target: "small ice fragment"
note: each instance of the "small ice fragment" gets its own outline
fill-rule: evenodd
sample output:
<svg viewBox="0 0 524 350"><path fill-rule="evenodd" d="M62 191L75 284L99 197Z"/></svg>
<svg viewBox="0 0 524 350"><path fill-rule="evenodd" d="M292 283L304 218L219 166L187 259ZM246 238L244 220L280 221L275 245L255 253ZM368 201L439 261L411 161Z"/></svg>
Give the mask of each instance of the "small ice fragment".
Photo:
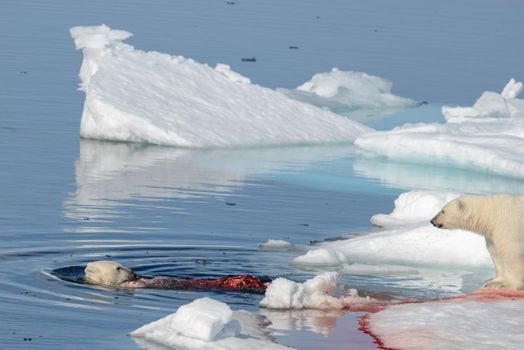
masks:
<svg viewBox="0 0 524 350"><path fill-rule="evenodd" d="M259 244L260 249L286 249L292 247L292 245L290 242L283 240L278 240L268 239L268 241L264 243Z"/></svg>
<svg viewBox="0 0 524 350"><path fill-rule="evenodd" d="M492 91L485 91L478 99L472 107L455 107L443 106L442 112L446 119L451 122L461 122L468 119L485 118L505 118L524 117L524 100L516 98L523 91L523 86L522 82L518 82L512 78L505 86L500 94Z"/></svg>

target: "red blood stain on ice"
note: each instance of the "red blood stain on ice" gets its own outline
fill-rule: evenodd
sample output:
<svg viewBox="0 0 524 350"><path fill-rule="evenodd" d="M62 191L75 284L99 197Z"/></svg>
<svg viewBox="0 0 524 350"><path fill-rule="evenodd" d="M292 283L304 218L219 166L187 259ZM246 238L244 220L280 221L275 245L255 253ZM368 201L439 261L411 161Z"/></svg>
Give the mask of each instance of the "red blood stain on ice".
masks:
<svg viewBox="0 0 524 350"><path fill-rule="evenodd" d="M393 300L389 302L382 302L382 306L377 303L371 303L367 305L363 305L357 306L354 310L351 306L347 311L357 311L368 312L368 314L361 317L359 324L360 325L359 330L370 336L379 349L388 350L398 350L386 346L381 338L370 329L370 314L382 311L383 310L392 305L410 304L430 302L436 302L440 301L445 302L463 302L468 301L487 302L485 303L508 300L524 299L524 291L499 290L493 289L482 289L472 293L456 297L444 299L432 300L397 301Z"/></svg>

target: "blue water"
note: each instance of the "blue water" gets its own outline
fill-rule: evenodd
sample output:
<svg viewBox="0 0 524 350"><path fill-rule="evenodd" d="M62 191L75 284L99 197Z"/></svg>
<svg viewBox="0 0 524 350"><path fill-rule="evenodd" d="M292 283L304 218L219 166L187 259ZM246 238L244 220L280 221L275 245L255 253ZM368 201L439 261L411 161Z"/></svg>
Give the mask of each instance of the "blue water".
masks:
<svg viewBox="0 0 524 350"><path fill-rule="evenodd" d="M373 128L386 129L408 122L440 121L440 103L470 105L484 89L500 90L509 77L524 78L521 18L524 7L519 1L440 1L433 4L417 1L318 2L314 1L236 1L234 6L222 1L160 1L153 3L137 1L1 1L0 6L0 308L0 349L129 349L138 347L126 334L137 327L172 312L182 304L204 295L228 302L232 308L258 312L259 296L229 293L200 293L148 290L129 292L105 290L58 280L49 274L55 268L84 265L88 261L111 258L148 275L208 277L245 273L302 280L318 272L289 265L310 241L370 231L369 216L392 210L395 196L409 189L433 189L483 193L499 192L524 193L523 182L482 173L393 162L359 156L351 145L195 151L161 147L79 140L79 125L84 95L77 90L81 53L76 51L67 31L74 25L104 24L136 33L129 41L138 48L184 55L211 64L225 62L257 83L271 87L294 87L317 73L335 67L369 72L393 80L395 94L431 102L421 108L400 112L387 118L365 120ZM279 342L303 349L354 347L361 349L375 348L370 338L357 331L358 315L288 314L289 320L301 319L292 330L280 330ZM443 282L432 288L432 281L456 283L456 276L425 276L416 282L344 276L344 283L361 289L394 291L414 295L441 295ZM269 239L287 239L299 247L290 251L260 251L256 245ZM464 288L474 288L480 279L467 275L460 277ZM241 57L257 57L256 63L241 62ZM324 335L313 332L320 323Z"/></svg>

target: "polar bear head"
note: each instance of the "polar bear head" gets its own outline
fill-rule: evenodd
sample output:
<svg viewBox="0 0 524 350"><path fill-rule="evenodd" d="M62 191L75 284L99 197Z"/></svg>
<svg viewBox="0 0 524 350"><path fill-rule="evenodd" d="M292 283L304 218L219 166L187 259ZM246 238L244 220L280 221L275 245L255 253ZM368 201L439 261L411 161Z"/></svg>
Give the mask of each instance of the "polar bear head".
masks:
<svg viewBox="0 0 524 350"><path fill-rule="evenodd" d="M430 222L434 226L438 228L447 229L467 229L468 218L470 217L467 202L467 198L463 196L455 199L446 204L437 215L432 218Z"/></svg>
<svg viewBox="0 0 524 350"><path fill-rule="evenodd" d="M85 270L85 281L92 284L112 286L116 286L127 281L133 280L137 278L134 272L130 269L112 261L95 261L87 264Z"/></svg>

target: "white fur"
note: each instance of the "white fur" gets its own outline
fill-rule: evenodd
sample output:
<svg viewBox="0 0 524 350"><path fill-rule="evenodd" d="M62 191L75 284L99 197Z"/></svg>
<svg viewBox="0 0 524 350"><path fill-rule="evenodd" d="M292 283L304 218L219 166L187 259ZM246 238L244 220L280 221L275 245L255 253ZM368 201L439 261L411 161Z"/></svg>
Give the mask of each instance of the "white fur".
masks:
<svg viewBox="0 0 524 350"><path fill-rule="evenodd" d="M136 278L135 273L130 269L112 261L95 261L87 264L85 270L85 278L86 282L93 284L111 286L117 286L124 282L132 280Z"/></svg>
<svg viewBox="0 0 524 350"><path fill-rule="evenodd" d="M449 202L431 221L433 225L445 229L463 229L475 232L485 237L487 248L491 256L496 269L496 277L486 282L485 287L499 289L524 289L524 196L498 195L491 196L462 196Z"/></svg>

